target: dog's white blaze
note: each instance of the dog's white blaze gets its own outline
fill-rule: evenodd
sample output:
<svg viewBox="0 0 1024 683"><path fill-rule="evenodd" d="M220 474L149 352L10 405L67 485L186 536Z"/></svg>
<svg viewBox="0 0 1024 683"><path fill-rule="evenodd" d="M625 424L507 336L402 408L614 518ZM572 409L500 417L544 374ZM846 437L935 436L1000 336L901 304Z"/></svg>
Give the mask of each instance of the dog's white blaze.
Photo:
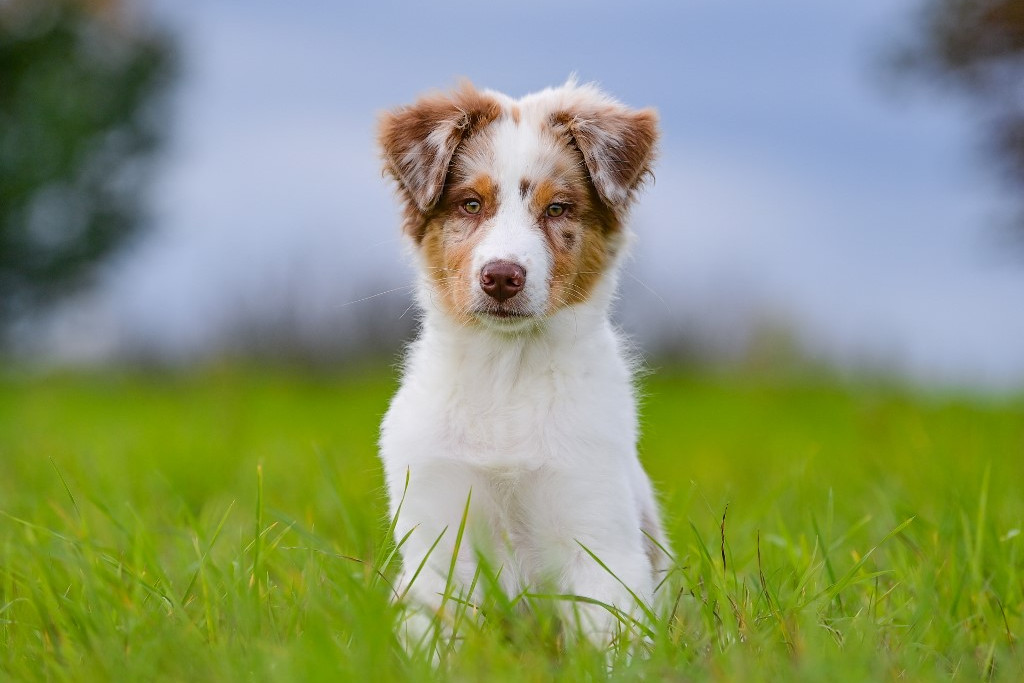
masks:
<svg viewBox="0 0 1024 683"><path fill-rule="evenodd" d="M527 275L524 289L517 297L520 305L533 314L542 314L547 307L553 258L537 217L530 206L529 198L521 196L519 188L522 179L536 176L543 165L544 147L539 136L506 118L498 125L494 135L492 172L498 188L498 207L495 215L485 228L488 232L474 250L473 263L474 272L479 272L486 263L496 260L508 260L523 267ZM478 289L476 296L479 301L485 301L488 296Z"/></svg>
<svg viewBox="0 0 1024 683"><path fill-rule="evenodd" d="M473 264L474 272L479 272L485 264L495 260L505 260L520 265L527 272L524 290L517 295L518 304L534 315L541 315L547 306L552 258L547 248L543 235L536 226L533 218L520 202L508 202L501 205L486 236L475 249ZM479 301L485 302L488 296L481 290L474 295Z"/></svg>

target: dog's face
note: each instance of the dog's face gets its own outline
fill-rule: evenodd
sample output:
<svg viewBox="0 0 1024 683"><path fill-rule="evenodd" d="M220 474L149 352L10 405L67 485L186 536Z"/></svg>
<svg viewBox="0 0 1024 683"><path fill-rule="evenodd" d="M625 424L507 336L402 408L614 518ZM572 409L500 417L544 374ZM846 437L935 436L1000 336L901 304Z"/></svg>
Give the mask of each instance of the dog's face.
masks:
<svg viewBox="0 0 1024 683"><path fill-rule="evenodd" d="M623 239L622 221L636 189L650 170L657 133L656 115L650 110L630 110L591 87L569 84L515 101L500 93L480 92L467 85L452 94L430 96L382 117L379 134L387 171L397 179L405 206L404 230L416 243L431 301L461 323L514 332L534 326L559 310L586 301L614 263Z"/></svg>

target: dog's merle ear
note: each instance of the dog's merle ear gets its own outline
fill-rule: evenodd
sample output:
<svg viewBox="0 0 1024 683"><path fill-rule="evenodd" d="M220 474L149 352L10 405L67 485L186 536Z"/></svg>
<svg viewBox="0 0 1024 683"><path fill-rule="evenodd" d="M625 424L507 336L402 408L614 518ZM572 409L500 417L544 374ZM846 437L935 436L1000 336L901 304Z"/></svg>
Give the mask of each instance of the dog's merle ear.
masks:
<svg viewBox="0 0 1024 683"><path fill-rule="evenodd" d="M654 109L633 110L603 96L595 90L588 92L591 96L552 115L552 125L581 152L590 177L602 200L612 208L621 209L628 207L634 192L651 173L658 133L658 116Z"/></svg>
<svg viewBox="0 0 1024 683"><path fill-rule="evenodd" d="M407 198L418 211L425 213L434 207L440 197L451 160L458 145L466 135L498 117L501 110L500 103L494 98L478 91L469 83L463 83L459 89L449 94L433 94L421 98L413 104L383 114L379 120L378 139L383 152L385 168L396 179Z"/></svg>

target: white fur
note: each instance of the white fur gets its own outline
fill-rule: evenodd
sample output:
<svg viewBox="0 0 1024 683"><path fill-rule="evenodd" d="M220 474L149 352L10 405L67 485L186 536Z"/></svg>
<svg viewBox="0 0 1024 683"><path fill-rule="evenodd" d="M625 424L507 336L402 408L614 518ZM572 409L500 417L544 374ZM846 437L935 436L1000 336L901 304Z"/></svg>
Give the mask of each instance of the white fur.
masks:
<svg viewBox="0 0 1024 683"><path fill-rule="evenodd" d="M467 498L470 502L467 534L455 565L455 590L469 587L477 567L477 552L485 553L510 596L525 590L579 595L596 599L635 616L640 611L623 582L644 601L651 601L656 580L643 529L664 543L651 486L636 456L637 422L631 363L608 317L622 249L586 301L543 318L466 326L437 306L431 278L424 272L419 284L419 300L424 312L421 333L408 350L402 382L382 424L380 443L392 515L397 515L396 540L409 535L401 550L405 569L399 586L430 611L439 608ZM474 270L497 258L523 265L527 273L522 305L539 316L547 309L553 257L518 191L519 179L542 173L547 141L538 133L542 116L564 101L598 92L570 85L521 99L522 123L516 126L509 118L499 121L489 173L498 179L500 203L473 255ZM603 607L576 602L578 613L566 602L566 616L579 615L581 628L598 643L608 643L618 621ZM415 582L408 583L438 537L442 537ZM603 560L614 576L588 555L583 546ZM483 302L488 296L478 288L473 295Z"/></svg>

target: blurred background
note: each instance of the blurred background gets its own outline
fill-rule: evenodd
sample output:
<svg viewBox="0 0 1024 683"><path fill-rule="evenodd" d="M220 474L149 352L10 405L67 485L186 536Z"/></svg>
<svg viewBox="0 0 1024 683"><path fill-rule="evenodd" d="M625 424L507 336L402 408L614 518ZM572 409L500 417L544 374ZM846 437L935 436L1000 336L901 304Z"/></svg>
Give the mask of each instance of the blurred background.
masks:
<svg viewBox="0 0 1024 683"><path fill-rule="evenodd" d="M411 262L398 230L398 209L373 147L375 116L430 89L451 87L461 78L517 96L564 81L570 74L598 83L629 105L658 107L664 132L656 178L633 212L634 246L616 316L653 364L674 361L719 366L808 366L850 373L890 374L918 383L1005 391L1024 385L1024 6L1019 0L824 3L807 0L711 2L517 4L273 2L137 0L0 0L0 327L5 353L23 367L135 364L185 366L230 358L341 365L391 362L414 329Z"/></svg>

